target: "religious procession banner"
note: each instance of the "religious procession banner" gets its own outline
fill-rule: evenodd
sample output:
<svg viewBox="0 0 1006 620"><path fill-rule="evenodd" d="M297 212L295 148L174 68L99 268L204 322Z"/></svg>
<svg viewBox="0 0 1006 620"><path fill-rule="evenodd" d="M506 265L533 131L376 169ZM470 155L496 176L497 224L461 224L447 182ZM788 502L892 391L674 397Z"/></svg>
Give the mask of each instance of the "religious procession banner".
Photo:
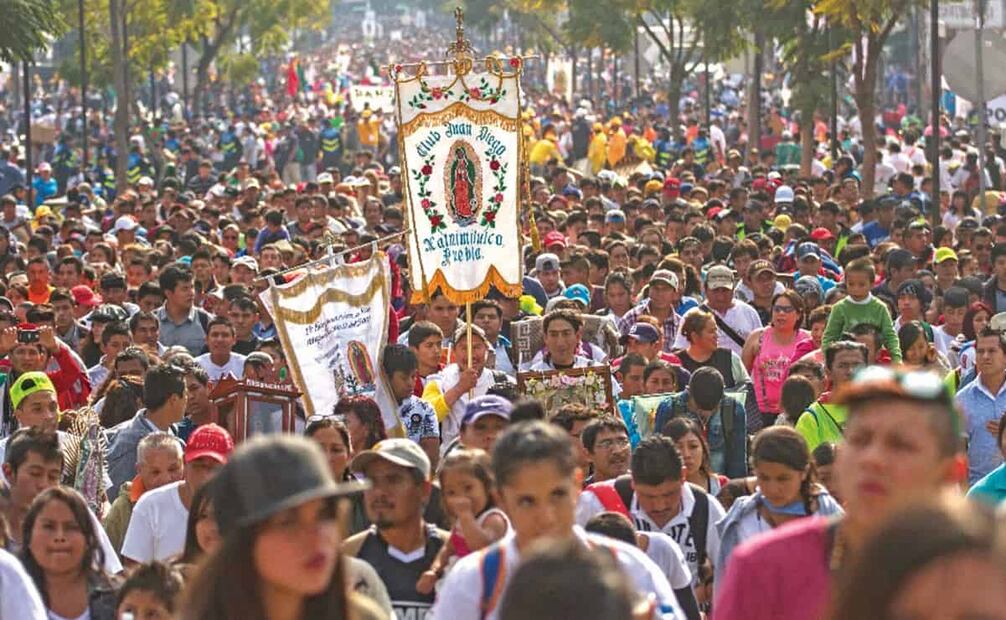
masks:
<svg viewBox="0 0 1006 620"><path fill-rule="evenodd" d="M523 146L520 137L521 94L519 81L522 63L520 57L508 60L491 58L471 72L471 64L456 67L450 75L427 75L425 64L408 76L397 66L390 72L395 82L400 145L407 187L409 225L408 248L411 281L415 302L439 289L456 304L470 303L485 296L492 285L511 298L521 294L521 241L519 231L519 174Z"/></svg>
<svg viewBox="0 0 1006 620"><path fill-rule="evenodd" d="M394 88L389 86L377 86L354 84L349 89L349 99L353 109L357 112L361 112L367 108L373 111L380 111L386 114L391 114L394 110Z"/></svg>
<svg viewBox="0 0 1006 620"><path fill-rule="evenodd" d="M390 434L400 427L395 402L382 369L382 354L386 344L390 302L391 273L387 257L383 252L376 252L368 261L350 264L338 264L309 272L290 283L271 286L259 296L273 318L295 384L302 392L307 415L329 415L341 397L364 394L376 400Z"/></svg>

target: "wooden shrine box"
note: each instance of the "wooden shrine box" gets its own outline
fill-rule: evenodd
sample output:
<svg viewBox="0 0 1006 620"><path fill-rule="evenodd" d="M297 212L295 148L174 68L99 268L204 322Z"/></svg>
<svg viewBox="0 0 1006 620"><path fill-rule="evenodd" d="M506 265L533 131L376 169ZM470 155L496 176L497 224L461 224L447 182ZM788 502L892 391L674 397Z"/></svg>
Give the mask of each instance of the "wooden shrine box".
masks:
<svg viewBox="0 0 1006 620"><path fill-rule="evenodd" d="M210 393L211 410L216 423L226 429L237 443L257 434L278 433L295 433L295 410L300 393L293 385L270 384L252 380L227 378L221 379L215 384Z"/></svg>

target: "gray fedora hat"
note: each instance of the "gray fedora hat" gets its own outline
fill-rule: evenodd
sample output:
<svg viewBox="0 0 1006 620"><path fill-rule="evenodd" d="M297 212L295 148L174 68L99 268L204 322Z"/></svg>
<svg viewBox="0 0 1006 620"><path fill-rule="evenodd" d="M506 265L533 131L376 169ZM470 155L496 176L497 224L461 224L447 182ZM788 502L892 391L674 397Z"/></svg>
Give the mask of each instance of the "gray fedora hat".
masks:
<svg viewBox="0 0 1006 620"><path fill-rule="evenodd" d="M333 480L322 451L315 442L301 437L285 435L264 435L244 442L232 454L228 462L210 483L215 514L221 534L226 535L234 530L259 523L280 512L316 499L343 495L364 490L369 484L357 481L337 483Z"/></svg>

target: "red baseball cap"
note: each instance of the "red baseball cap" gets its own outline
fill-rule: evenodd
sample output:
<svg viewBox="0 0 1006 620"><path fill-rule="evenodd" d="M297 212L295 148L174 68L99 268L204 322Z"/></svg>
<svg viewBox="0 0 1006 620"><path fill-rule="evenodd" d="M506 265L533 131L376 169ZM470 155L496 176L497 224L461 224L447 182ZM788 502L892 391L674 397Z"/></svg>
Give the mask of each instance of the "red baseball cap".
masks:
<svg viewBox="0 0 1006 620"><path fill-rule="evenodd" d="M831 240L835 238L832 232L827 229L822 227L818 227L813 230L810 235L810 238L815 241Z"/></svg>
<svg viewBox="0 0 1006 620"><path fill-rule="evenodd" d="M554 245L559 245L564 248L567 247L567 241L565 235L559 231L553 230L545 235L543 242L543 246L547 248Z"/></svg>
<svg viewBox="0 0 1006 620"><path fill-rule="evenodd" d="M76 305L84 307L97 307L103 303L102 297L87 285L77 285L70 290Z"/></svg>
<svg viewBox="0 0 1006 620"><path fill-rule="evenodd" d="M665 194L671 197L677 197L680 193L681 182L678 178L670 177L664 181L663 190Z"/></svg>
<svg viewBox="0 0 1006 620"><path fill-rule="evenodd" d="M706 213L707 219L712 220L723 210L722 207L716 206L709 209Z"/></svg>
<svg viewBox="0 0 1006 620"><path fill-rule="evenodd" d="M227 462L229 454L234 450L234 442L230 435L225 429L218 425L211 423L197 427L189 437L185 450L184 461L188 463L200 458L209 457L223 464Z"/></svg>

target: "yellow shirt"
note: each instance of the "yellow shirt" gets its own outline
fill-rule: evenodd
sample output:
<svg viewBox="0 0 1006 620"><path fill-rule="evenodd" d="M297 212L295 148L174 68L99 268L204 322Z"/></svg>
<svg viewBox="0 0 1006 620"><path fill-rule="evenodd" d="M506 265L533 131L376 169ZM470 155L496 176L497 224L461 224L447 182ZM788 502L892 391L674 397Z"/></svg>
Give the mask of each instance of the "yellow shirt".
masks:
<svg viewBox="0 0 1006 620"><path fill-rule="evenodd" d="M607 148L607 161L610 166L614 167L625 158L627 143L627 138L623 130L620 128L611 133L608 139Z"/></svg>
<svg viewBox="0 0 1006 620"><path fill-rule="evenodd" d="M378 146L379 132L379 125L376 119L372 118L368 120L362 119L357 122L357 127L360 143L365 146L374 147Z"/></svg>
<svg viewBox="0 0 1006 620"><path fill-rule="evenodd" d="M529 163L537 165L546 165L551 159L562 160L562 156L553 140L549 138L544 138L537 141L531 149L529 156Z"/></svg>
<svg viewBox="0 0 1006 620"><path fill-rule="evenodd" d="M597 174L604 166L607 155L607 138L603 132L597 132L594 136L590 143L588 150L588 158L591 164L592 173Z"/></svg>

